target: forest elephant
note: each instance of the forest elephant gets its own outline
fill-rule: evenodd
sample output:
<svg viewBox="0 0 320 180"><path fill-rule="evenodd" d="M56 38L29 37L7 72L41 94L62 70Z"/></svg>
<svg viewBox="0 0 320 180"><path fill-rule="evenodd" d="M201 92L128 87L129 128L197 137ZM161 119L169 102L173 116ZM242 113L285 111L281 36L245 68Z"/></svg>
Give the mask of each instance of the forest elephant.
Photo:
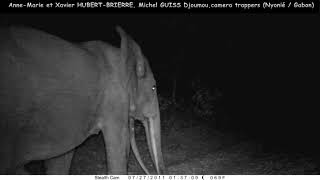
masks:
<svg viewBox="0 0 320 180"><path fill-rule="evenodd" d="M23 166L32 160L44 160L46 168L48 174L68 174L74 149L87 139L90 135L102 132L106 149L106 161L108 169L108 174L128 174L128 158L131 147L139 163L146 173L150 174L141 159L135 140L134 131L134 120L140 120L145 128L147 142L151 157L158 174L164 174L165 170L161 148L161 136L159 107L155 80L147 59L142 53L138 44L120 27L115 27L121 38L121 44L120 48L101 41L91 41L77 44L69 42L60 38L42 31L31 28L13 26L0 29L0 144L0 174L15 174L26 173Z"/></svg>

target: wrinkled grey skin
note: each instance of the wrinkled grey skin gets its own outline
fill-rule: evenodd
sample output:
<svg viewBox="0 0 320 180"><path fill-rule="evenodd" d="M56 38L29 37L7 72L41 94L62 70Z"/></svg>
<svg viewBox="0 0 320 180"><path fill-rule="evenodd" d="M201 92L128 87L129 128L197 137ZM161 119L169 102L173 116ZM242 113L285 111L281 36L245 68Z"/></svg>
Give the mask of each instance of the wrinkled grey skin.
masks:
<svg viewBox="0 0 320 180"><path fill-rule="evenodd" d="M143 169L149 173L143 164L135 143L133 121L137 119L142 121L146 129L148 144L152 159L159 174L164 173L164 165L161 151L160 118L157 95L155 87L156 83L149 65L138 44L119 27L116 28L121 38L121 47L117 48L101 41L92 41L80 44L70 43L50 34L29 28L12 27L0 30L0 159L0 174L22 174L27 173L22 166L32 160L44 160L48 174L67 174L69 169L74 149L83 142L91 135L102 131L106 147L106 153L108 169L108 174L127 174L127 166L130 144Z"/></svg>

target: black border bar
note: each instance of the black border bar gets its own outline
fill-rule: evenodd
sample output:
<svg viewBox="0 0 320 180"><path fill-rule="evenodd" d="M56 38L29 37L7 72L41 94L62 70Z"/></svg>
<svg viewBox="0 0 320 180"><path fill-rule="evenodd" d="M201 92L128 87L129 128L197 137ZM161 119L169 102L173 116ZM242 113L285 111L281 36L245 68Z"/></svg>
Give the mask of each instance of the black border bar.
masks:
<svg viewBox="0 0 320 180"><path fill-rule="evenodd" d="M233 0L175 0L171 1L165 0L134 0L130 1L104 0L0 0L0 12L15 13L23 12L38 13L52 13L57 12L70 13L74 12L109 13L133 13L137 12L142 13L309 13L319 13L319 0L270 0L272 1L264 0L239 0L241 1Z"/></svg>

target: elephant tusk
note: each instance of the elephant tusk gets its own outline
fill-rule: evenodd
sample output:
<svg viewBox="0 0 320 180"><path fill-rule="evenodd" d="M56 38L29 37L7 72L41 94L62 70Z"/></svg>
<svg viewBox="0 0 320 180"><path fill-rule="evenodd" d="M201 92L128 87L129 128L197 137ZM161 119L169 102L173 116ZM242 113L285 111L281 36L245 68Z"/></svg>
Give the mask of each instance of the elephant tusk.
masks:
<svg viewBox="0 0 320 180"><path fill-rule="evenodd" d="M149 121L147 120L142 122L144 123L143 124L145 128L146 135L148 147L150 155L154 164L155 166L156 164L155 159L152 146L151 143L151 137L150 130Z"/></svg>
<svg viewBox="0 0 320 180"><path fill-rule="evenodd" d="M136 143L135 136L134 119L132 118L130 118L129 131L130 131L130 140L131 146L135 156L139 163L141 167L145 172L147 175L151 175L150 174L148 170L144 164L142 160L138 149Z"/></svg>
<svg viewBox="0 0 320 180"><path fill-rule="evenodd" d="M148 120L142 122L145 128L147 139L148 144L150 153L157 172L159 174L163 174L165 173L165 169L162 156L161 147L161 143L160 124L159 117L156 116L156 117L149 118Z"/></svg>

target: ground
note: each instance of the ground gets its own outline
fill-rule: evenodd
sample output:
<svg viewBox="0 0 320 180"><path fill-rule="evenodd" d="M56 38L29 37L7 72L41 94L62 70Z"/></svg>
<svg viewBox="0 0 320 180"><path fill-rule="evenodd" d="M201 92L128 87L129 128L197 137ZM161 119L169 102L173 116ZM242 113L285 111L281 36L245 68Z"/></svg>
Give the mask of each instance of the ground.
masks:
<svg viewBox="0 0 320 180"><path fill-rule="evenodd" d="M316 163L313 159L302 154L288 154L284 152L278 153L264 152L262 146L256 143L250 142L239 137L223 134L217 131L211 131L199 125L198 127L184 128L179 131L173 130L163 135L163 154L165 163L169 174L222 174L227 175L231 174L238 175L269 174L319 174L319 170ZM78 148L71 167L71 174L105 174L106 168L104 161L105 160L102 136L93 136L80 147ZM143 133L137 135L137 142L144 161L149 169L155 173L148 151ZM134 157L131 155L129 166L129 174L144 174Z"/></svg>
<svg viewBox="0 0 320 180"><path fill-rule="evenodd" d="M207 126L201 125L186 127L172 125L170 128L163 128L162 139L162 148L164 160L166 166L169 174L197 174L206 175L210 174L219 175L261 175L280 174L284 175L289 174L319 174L320 172L318 163L316 159L301 153L288 153L284 151L267 151L261 142L252 142L247 138L228 133L223 133ZM92 136L77 148L72 162L70 174L86 174L93 175L106 173L104 145L101 134ZM147 147L144 132L140 125L136 123L137 134L136 132L137 143L143 160L150 171L155 174L154 168ZM145 174L131 152L129 164L129 174ZM37 174L42 174L42 172L33 170L40 166L33 162L30 169Z"/></svg>

